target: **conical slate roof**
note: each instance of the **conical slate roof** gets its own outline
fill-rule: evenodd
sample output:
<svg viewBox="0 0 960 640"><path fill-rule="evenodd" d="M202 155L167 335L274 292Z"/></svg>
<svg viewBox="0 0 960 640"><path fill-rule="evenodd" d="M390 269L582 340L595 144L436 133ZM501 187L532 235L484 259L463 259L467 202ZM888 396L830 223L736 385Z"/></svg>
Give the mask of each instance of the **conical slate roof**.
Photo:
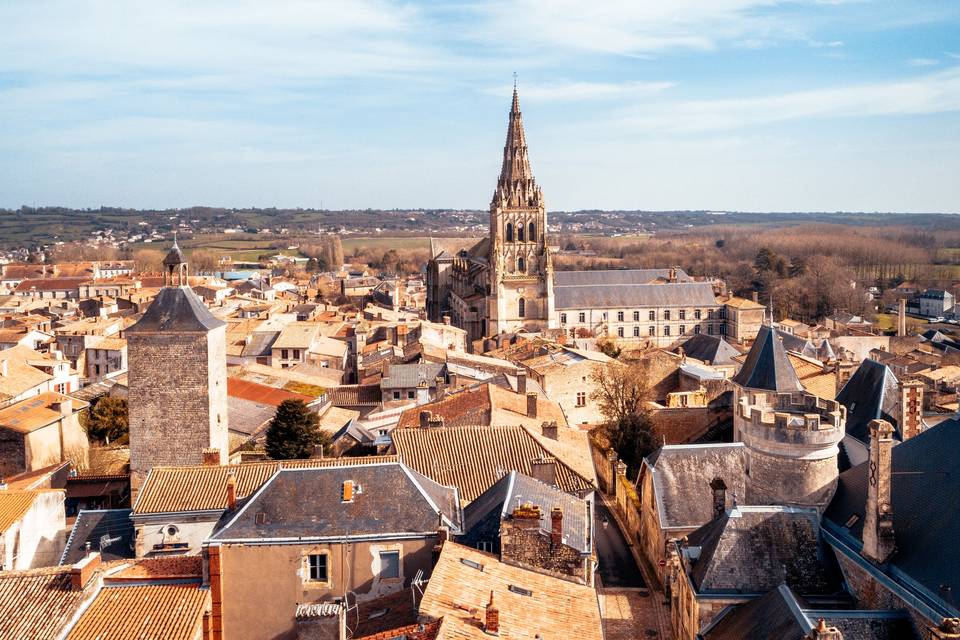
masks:
<svg viewBox="0 0 960 640"><path fill-rule="evenodd" d="M126 330L125 334L162 332L166 333L195 332L206 332L226 324L213 316L194 292L188 287L164 287L159 293L140 320Z"/></svg>
<svg viewBox="0 0 960 640"><path fill-rule="evenodd" d="M804 389L787 355L786 350L775 330L763 324L744 364L732 381L745 388L783 392L801 391Z"/></svg>
<svg viewBox="0 0 960 640"><path fill-rule="evenodd" d="M164 266L173 266L186 263L186 259L176 241L174 241L173 245L163 261Z"/></svg>

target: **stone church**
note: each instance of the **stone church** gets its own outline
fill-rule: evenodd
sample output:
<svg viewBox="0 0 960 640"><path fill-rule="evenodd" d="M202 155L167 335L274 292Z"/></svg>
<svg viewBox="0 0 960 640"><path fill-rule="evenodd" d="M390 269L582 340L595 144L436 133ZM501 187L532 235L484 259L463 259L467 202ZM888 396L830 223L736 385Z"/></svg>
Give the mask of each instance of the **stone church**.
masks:
<svg viewBox="0 0 960 640"><path fill-rule="evenodd" d="M202 463L205 453L209 460L215 457L220 465L228 462L228 442L225 323L215 318L188 285L188 265L179 247L175 243L164 260L164 286L139 321L125 331L128 347L129 426L131 485L134 498L152 467L159 465L176 466Z"/></svg>
<svg viewBox="0 0 960 640"><path fill-rule="evenodd" d="M438 323L448 317L451 324L467 330L470 341L505 333L554 329L576 336L578 331L630 341L645 341L664 347L695 333L727 334L724 305L717 297L723 293L721 283L695 281L679 268L659 269L572 271L554 272L551 250L547 242L548 222L543 192L533 177L516 86L513 95L500 174L490 206L489 234L472 247L454 253L431 246L431 258L427 267L427 311L429 319Z"/></svg>

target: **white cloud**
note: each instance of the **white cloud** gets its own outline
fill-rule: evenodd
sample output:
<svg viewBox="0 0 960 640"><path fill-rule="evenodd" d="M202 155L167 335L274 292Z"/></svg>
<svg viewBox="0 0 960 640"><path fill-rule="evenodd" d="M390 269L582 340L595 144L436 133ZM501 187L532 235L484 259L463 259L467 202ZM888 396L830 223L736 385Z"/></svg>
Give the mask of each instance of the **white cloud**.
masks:
<svg viewBox="0 0 960 640"><path fill-rule="evenodd" d="M520 83L521 101L572 101L616 98L621 99L643 95L659 93L676 85L672 82L643 82L637 81L616 83L616 82L603 83L599 82L565 81L561 82L532 84ZM509 96L513 88L510 84L488 89L485 93L501 96Z"/></svg>
<svg viewBox="0 0 960 640"><path fill-rule="evenodd" d="M912 58L907 61L907 65L915 67L929 67L938 65L940 61L936 59L932 58Z"/></svg>
<svg viewBox="0 0 960 640"><path fill-rule="evenodd" d="M912 115L960 111L960 66L945 71L904 80L808 90L768 96L715 100L700 100L677 102L646 103L625 113L619 122L635 131L650 133L692 133L728 130L794 120L831 117Z"/></svg>

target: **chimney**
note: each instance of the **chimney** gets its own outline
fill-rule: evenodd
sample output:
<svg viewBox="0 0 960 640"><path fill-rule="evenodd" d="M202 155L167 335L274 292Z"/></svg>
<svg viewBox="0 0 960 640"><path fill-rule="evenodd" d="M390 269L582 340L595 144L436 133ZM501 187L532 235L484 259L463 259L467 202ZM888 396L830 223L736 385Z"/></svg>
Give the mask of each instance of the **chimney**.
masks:
<svg viewBox="0 0 960 640"><path fill-rule="evenodd" d="M712 491L713 517L715 519L720 517L726 512L726 492L727 488L724 481L718 477L711 481L709 485Z"/></svg>
<svg viewBox="0 0 960 640"><path fill-rule="evenodd" d="M516 372L517 384L517 393L522 394L527 394L527 373L525 369L521 367L519 367Z"/></svg>
<svg viewBox="0 0 960 640"><path fill-rule="evenodd" d="M932 640L948 640L960 639L960 618L944 618L938 626L930 629Z"/></svg>
<svg viewBox="0 0 960 640"><path fill-rule="evenodd" d="M904 337L907 335L906 328L906 299L901 297L898 301L898 312L897 337Z"/></svg>
<svg viewBox="0 0 960 640"><path fill-rule="evenodd" d="M494 594L491 589L489 601L485 608L484 631L487 635L498 636L499 634L499 611L494 602Z"/></svg>
<svg viewBox="0 0 960 640"><path fill-rule="evenodd" d="M444 416L437 414L431 414L427 424L428 428L432 428L432 429L444 427Z"/></svg>
<svg viewBox="0 0 960 640"><path fill-rule="evenodd" d="M823 618L820 618L815 628L810 631L805 640L843 640L843 635L836 627L828 626Z"/></svg>
<svg viewBox="0 0 960 640"><path fill-rule="evenodd" d="M537 418L537 406L538 394L535 392L526 392L527 416L531 418Z"/></svg>
<svg viewBox="0 0 960 640"><path fill-rule="evenodd" d="M446 394L446 382L443 376L437 376L435 379L435 385L436 389L435 394L435 398L439 400L444 398Z"/></svg>
<svg viewBox="0 0 960 640"><path fill-rule="evenodd" d="M342 502L347 503L352 502L354 498L354 482L351 480L344 480L342 484Z"/></svg>
<svg viewBox="0 0 960 640"><path fill-rule="evenodd" d="M917 380L901 383L900 421L899 425L902 438L905 441L919 434L922 427L923 393L923 384Z"/></svg>
<svg viewBox="0 0 960 640"><path fill-rule="evenodd" d="M562 532L563 530L563 510L559 507L554 507L551 511L551 548L556 549L562 544L563 540Z"/></svg>
<svg viewBox="0 0 960 640"><path fill-rule="evenodd" d="M869 469L874 470L868 478L867 499L863 529L863 545L862 552L865 557L876 564L883 564L893 552L895 544L891 498L891 465L893 442L892 435L893 429L889 422L874 419L870 424Z"/></svg>
<svg viewBox="0 0 960 640"><path fill-rule="evenodd" d="M390 369L390 362L384 361L381 367L381 378L384 379L389 377Z"/></svg>
<svg viewBox="0 0 960 640"><path fill-rule="evenodd" d="M758 291L752 291L751 295L753 303L759 303L759 295Z"/></svg>
<svg viewBox="0 0 960 640"><path fill-rule="evenodd" d="M87 584L101 564L101 557L99 552L89 554L81 560L73 565L70 572L71 580L71 591L81 591Z"/></svg>
<svg viewBox="0 0 960 640"><path fill-rule="evenodd" d="M543 422L541 426L542 431L542 435L547 438L554 440L558 440L558 425L556 421L551 421L547 422Z"/></svg>
<svg viewBox="0 0 960 640"><path fill-rule="evenodd" d="M220 453L218 448L204 448L202 452L202 464L206 466L216 466L220 464Z"/></svg>
<svg viewBox="0 0 960 640"><path fill-rule="evenodd" d="M226 489L227 499L227 508L232 510L236 507L237 497L236 479L235 474L231 471L227 477Z"/></svg>
<svg viewBox="0 0 960 640"><path fill-rule="evenodd" d="M67 417L72 415L73 411L72 399L68 397L62 397L58 402L53 403L51 408L59 412L62 417Z"/></svg>
<svg viewBox="0 0 960 640"><path fill-rule="evenodd" d="M442 320L443 324L449 326L451 325L451 319L449 315L443 315Z"/></svg>
<svg viewBox="0 0 960 640"><path fill-rule="evenodd" d="M553 458L536 458L531 461L531 477L550 486L556 486L556 460Z"/></svg>
<svg viewBox="0 0 960 640"><path fill-rule="evenodd" d="M429 428L432 416L432 412L428 410L421 410L419 413L419 426L422 428Z"/></svg>

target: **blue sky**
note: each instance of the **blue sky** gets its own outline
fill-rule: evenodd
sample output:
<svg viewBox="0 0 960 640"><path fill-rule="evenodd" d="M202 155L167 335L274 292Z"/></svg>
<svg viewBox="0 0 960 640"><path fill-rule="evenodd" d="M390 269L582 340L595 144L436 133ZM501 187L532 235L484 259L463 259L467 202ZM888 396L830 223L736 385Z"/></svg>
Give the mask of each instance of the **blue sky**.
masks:
<svg viewBox="0 0 960 640"><path fill-rule="evenodd" d="M506 0L495 2L391 2L383 0L4 0L0 13L0 206L30 205L172 207L193 205L315 207L487 207L498 172L513 73L517 71L532 164L551 209L650 209L960 211L960 2L840 0Z"/></svg>

